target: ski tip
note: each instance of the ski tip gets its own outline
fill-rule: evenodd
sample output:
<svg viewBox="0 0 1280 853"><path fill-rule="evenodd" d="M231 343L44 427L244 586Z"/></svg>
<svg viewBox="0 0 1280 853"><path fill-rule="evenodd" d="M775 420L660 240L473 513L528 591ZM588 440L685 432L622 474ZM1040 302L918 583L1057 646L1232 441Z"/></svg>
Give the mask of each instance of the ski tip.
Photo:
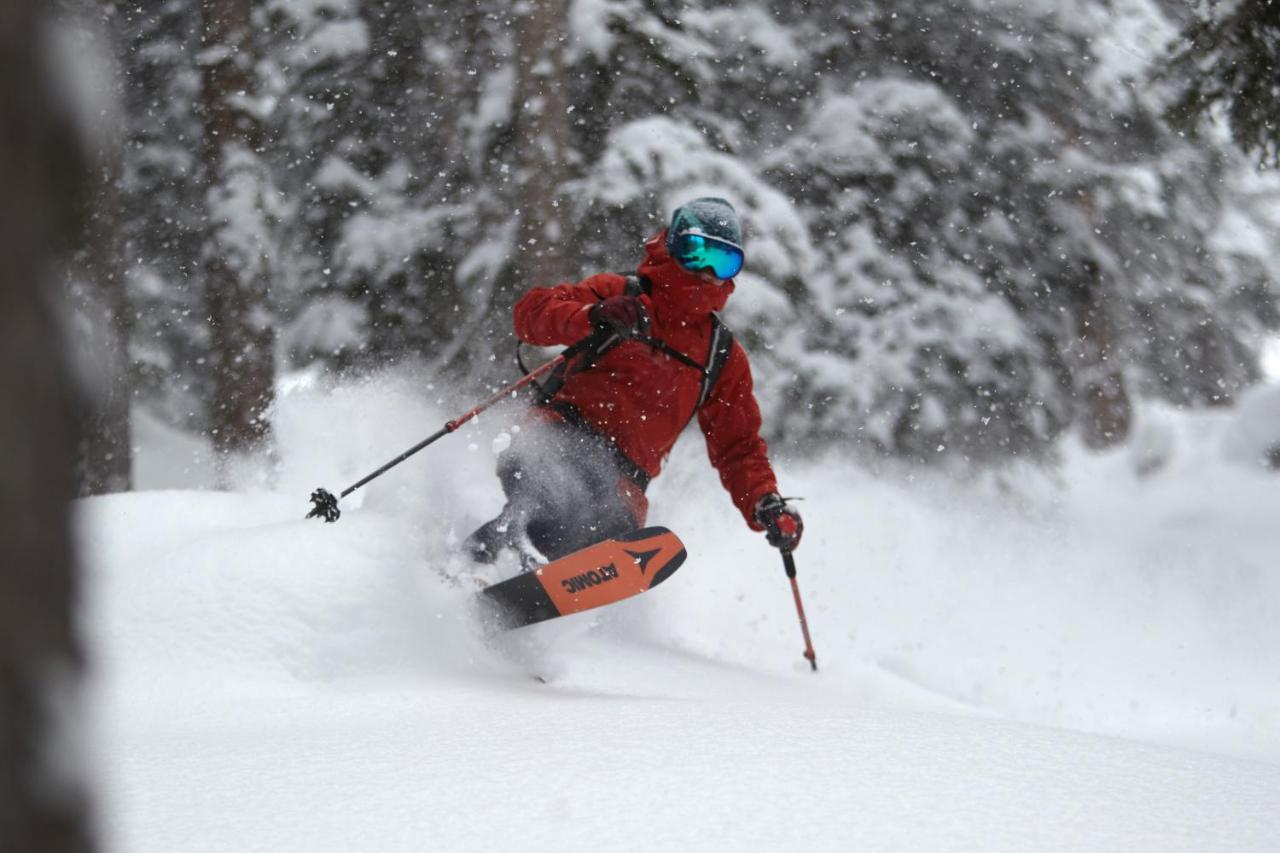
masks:
<svg viewBox="0 0 1280 853"><path fill-rule="evenodd" d="M671 557L665 565L654 575L648 588L652 589L666 580L684 563L687 557L687 552L682 546L679 551Z"/></svg>

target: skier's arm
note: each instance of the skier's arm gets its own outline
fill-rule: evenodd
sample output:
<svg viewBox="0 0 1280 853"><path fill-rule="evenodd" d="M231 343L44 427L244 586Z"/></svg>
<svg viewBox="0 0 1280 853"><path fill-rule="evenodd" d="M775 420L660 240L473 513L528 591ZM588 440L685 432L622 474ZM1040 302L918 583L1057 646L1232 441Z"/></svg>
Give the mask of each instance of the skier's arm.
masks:
<svg viewBox="0 0 1280 853"><path fill-rule="evenodd" d="M552 287L534 288L518 301L513 312L514 331L520 340L538 346L569 345L590 334L593 328L588 314L593 306L606 298L623 293L626 285L625 278L616 274L602 273L588 278L577 284L564 284Z"/></svg>
<svg viewBox="0 0 1280 853"><path fill-rule="evenodd" d="M759 407L753 392L753 380L745 351L736 343L719 379L698 415L699 423L706 439L709 457L727 491L752 530L764 530L754 517L754 505L765 494L777 492L776 479L768 458L767 445L759 434L762 423Z"/></svg>

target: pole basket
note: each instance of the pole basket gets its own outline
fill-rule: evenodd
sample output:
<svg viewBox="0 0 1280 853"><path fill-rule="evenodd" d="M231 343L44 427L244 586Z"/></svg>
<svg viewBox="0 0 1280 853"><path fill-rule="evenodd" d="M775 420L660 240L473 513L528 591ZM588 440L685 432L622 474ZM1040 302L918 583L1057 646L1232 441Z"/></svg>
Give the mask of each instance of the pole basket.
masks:
<svg viewBox="0 0 1280 853"><path fill-rule="evenodd" d="M311 495L310 499L313 505L311 511L307 514L306 518L321 518L327 523L337 522L341 514L338 505L338 500L332 493L322 488L317 488Z"/></svg>

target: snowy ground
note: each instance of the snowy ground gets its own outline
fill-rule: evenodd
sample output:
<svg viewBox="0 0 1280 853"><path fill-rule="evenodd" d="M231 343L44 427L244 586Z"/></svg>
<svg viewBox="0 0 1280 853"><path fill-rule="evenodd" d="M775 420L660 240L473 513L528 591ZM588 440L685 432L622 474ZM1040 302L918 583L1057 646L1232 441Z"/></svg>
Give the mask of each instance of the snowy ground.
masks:
<svg viewBox="0 0 1280 853"><path fill-rule="evenodd" d="M498 506L491 451L506 419L495 415L376 482L334 526L301 520L310 488L343 486L437 427L457 400L422 402L410 383L386 379L333 390L301 390L284 399L276 420L282 451L272 490L248 477L243 492L153 491L84 502L80 507L89 585L85 622L96 652L95 739L103 832L114 851L519 849L1202 850L1274 850L1280 847L1280 478L1239 460L1241 426L1229 416L1148 415L1134 449L1095 459L1071 452L1060 482L1024 472L999 485L873 477L840 461L782 461L786 492L805 495L806 541L797 556L822 672L807 672L789 591L776 555L745 529L705 464L700 439L687 435L653 494L653 519L682 533L691 557L672 580L645 598L485 643L474 631L464 595L435 576L451 542ZM200 486L210 474L204 449L146 420L139 470L143 486Z"/></svg>

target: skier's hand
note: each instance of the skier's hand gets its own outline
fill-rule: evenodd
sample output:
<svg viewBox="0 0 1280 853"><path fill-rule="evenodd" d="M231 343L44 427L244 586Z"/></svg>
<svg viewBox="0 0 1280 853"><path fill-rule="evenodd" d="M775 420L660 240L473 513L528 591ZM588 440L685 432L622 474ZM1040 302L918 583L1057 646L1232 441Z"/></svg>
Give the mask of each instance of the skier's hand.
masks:
<svg viewBox="0 0 1280 853"><path fill-rule="evenodd" d="M765 530L769 544L785 552L793 551L798 545L802 536L804 525L799 512L776 493L770 493L761 497L755 505L754 514L755 519Z"/></svg>
<svg viewBox="0 0 1280 853"><path fill-rule="evenodd" d="M624 338L647 334L650 320L648 312L643 302L639 297L630 295L619 295L607 298L593 306L588 313L588 317L593 326L598 329L615 333Z"/></svg>

